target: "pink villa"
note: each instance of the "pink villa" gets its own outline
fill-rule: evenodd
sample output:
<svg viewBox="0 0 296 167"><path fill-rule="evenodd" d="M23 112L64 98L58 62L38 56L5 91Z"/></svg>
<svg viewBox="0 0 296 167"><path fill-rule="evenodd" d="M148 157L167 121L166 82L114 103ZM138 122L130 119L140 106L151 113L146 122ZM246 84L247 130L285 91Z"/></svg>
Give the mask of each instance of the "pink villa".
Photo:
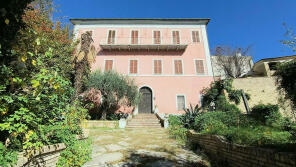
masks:
<svg viewBox="0 0 296 167"><path fill-rule="evenodd" d="M70 19L74 26L74 34L76 38L86 31L92 31L92 35L97 52L96 60L92 67L93 71L99 69L103 71L108 70L113 70L126 75L134 79L139 88L140 93L142 94L140 104L134 108L133 114L147 113L178 114L184 113L183 108L191 105L200 104L201 97L201 90L206 87L213 81L213 77L208 40L206 27L210 19L203 19L195 18L193 19Z"/></svg>

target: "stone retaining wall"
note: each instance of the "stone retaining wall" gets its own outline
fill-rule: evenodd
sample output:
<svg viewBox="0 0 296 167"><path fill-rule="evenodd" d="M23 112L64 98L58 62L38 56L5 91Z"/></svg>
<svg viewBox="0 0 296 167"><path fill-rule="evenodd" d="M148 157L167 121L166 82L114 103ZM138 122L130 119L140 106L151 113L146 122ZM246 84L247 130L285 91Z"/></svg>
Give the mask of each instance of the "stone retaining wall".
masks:
<svg viewBox="0 0 296 167"><path fill-rule="evenodd" d="M233 84L232 84L235 89L243 89L245 93L251 94L250 95L250 100L248 101L250 108L261 103L264 104L279 104L280 108L280 111L283 115L291 117L292 115L292 111L291 104L289 100L283 100L283 95L281 95L277 89L277 87L276 82L274 77L250 77L248 78L238 78L233 80ZM243 102L241 102L238 106L240 110L246 112Z"/></svg>
<svg viewBox="0 0 296 167"><path fill-rule="evenodd" d="M18 155L18 161L16 166L19 167L35 167L39 166L46 167L55 167L57 162L60 155L60 152L64 150L66 147L64 143L59 143L61 144L57 144L45 146L40 149L41 150L35 150L31 152L31 157L33 157L29 159L27 155L29 154L25 152L20 152Z"/></svg>
<svg viewBox="0 0 296 167"><path fill-rule="evenodd" d="M193 144L198 144L207 154L213 160L219 164L219 166L228 167L270 167L296 167L296 153L288 153L276 152L275 150L252 147L243 146L235 144L231 144L227 142L224 138L220 136L210 135L205 135L199 134L191 130L187 134L189 141Z"/></svg>
<svg viewBox="0 0 296 167"><path fill-rule="evenodd" d="M83 121L81 124L83 128L103 128L101 127L110 128L117 128L119 125L119 121L113 121L97 120L85 120L87 121Z"/></svg>

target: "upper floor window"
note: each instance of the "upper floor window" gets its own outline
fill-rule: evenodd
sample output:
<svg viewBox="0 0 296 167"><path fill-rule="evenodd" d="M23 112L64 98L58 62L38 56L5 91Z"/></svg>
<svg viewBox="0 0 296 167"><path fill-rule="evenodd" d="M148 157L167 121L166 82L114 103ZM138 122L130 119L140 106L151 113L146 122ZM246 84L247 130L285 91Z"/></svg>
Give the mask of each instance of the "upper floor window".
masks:
<svg viewBox="0 0 296 167"><path fill-rule="evenodd" d="M132 30L131 35L131 44L138 44L139 42L139 38L138 40L139 36L139 32L136 30Z"/></svg>
<svg viewBox="0 0 296 167"><path fill-rule="evenodd" d="M154 44L160 44L161 42L161 36L160 31L153 31L153 34Z"/></svg>
<svg viewBox="0 0 296 167"><path fill-rule="evenodd" d="M153 64L154 62L153 66L154 64L154 74L161 74L162 72L162 61L160 60L154 60Z"/></svg>
<svg viewBox="0 0 296 167"><path fill-rule="evenodd" d="M174 60L174 68L175 74L183 74L183 71L182 60Z"/></svg>
<svg viewBox="0 0 296 167"><path fill-rule="evenodd" d="M196 72L198 74L204 74L205 73L204 66L204 61L202 60L195 60Z"/></svg>
<svg viewBox="0 0 296 167"><path fill-rule="evenodd" d="M109 30L108 37L108 42L107 40L108 44L115 44L115 30Z"/></svg>
<svg viewBox="0 0 296 167"><path fill-rule="evenodd" d="M185 96L183 95L177 95L177 109L178 111L182 111L185 107Z"/></svg>
<svg viewBox="0 0 296 167"><path fill-rule="evenodd" d="M113 60L105 60L105 66L104 70L107 71L114 69L113 68Z"/></svg>
<svg viewBox="0 0 296 167"><path fill-rule="evenodd" d="M172 31L173 44L180 44L180 35L179 31Z"/></svg>
<svg viewBox="0 0 296 167"><path fill-rule="evenodd" d="M137 74L138 72L138 60L130 60L129 65L129 73L132 74Z"/></svg>
<svg viewBox="0 0 296 167"><path fill-rule="evenodd" d="M192 42L195 43L199 43L200 42L199 31L192 31Z"/></svg>

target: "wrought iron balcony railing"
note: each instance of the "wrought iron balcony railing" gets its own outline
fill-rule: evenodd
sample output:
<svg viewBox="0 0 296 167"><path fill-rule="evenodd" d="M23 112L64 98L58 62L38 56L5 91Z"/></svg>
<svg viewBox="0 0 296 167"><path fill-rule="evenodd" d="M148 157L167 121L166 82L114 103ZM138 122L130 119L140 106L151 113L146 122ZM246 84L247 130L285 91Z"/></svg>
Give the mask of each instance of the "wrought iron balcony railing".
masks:
<svg viewBox="0 0 296 167"><path fill-rule="evenodd" d="M100 45L103 50L185 50L188 44L193 42L187 39L160 38L162 39L148 38L108 38L100 41Z"/></svg>

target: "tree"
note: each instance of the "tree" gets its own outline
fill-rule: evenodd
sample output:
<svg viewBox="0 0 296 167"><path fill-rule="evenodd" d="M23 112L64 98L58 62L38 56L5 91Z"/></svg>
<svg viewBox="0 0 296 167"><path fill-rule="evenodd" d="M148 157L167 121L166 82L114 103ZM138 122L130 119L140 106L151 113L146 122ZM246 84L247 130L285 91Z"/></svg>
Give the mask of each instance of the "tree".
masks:
<svg viewBox="0 0 296 167"><path fill-rule="evenodd" d="M250 54L250 47L244 48L234 48L227 46L217 46L217 47L213 49L213 53L212 60L213 65L217 70L213 71L223 71L225 78L236 78L241 77L250 71L250 60L252 59L249 54Z"/></svg>
<svg viewBox="0 0 296 167"><path fill-rule="evenodd" d="M96 71L92 73L91 74L87 84L87 88L90 90L94 90L92 89L99 90L101 93L102 98L101 96L102 101L101 103L91 116L96 119L100 118L102 119L106 119L106 115L109 113L113 113L120 106L126 105L129 106L134 106L138 103L139 99L139 95L137 86L135 85L133 80L132 80L126 76L121 75L113 71L102 72L100 71Z"/></svg>
<svg viewBox="0 0 296 167"><path fill-rule="evenodd" d="M285 23L284 26L286 28L286 32L285 36L288 38L285 40L281 40L281 43L288 47L292 49L293 52L296 52L296 35L293 29L294 28L289 28Z"/></svg>

